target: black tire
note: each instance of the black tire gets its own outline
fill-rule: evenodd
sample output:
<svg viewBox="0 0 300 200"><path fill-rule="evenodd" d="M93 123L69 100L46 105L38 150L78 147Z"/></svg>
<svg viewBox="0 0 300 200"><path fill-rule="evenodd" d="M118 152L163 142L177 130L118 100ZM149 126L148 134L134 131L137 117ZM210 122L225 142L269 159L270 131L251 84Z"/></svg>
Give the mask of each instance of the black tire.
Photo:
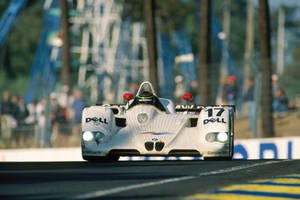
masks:
<svg viewBox="0 0 300 200"><path fill-rule="evenodd" d="M118 161L120 156L113 155L103 156L88 156L82 155L82 158L87 161L90 162L116 162Z"/></svg>
<svg viewBox="0 0 300 200"><path fill-rule="evenodd" d="M204 157L204 160L207 161L227 161L232 160L232 156L227 156L225 157Z"/></svg>
<svg viewBox="0 0 300 200"><path fill-rule="evenodd" d="M228 149L229 147L229 152L228 156L224 156L208 157L207 157L202 158L206 161L227 161L232 160L234 151L234 147L233 143L234 145L233 135L230 139L230 143Z"/></svg>
<svg viewBox="0 0 300 200"><path fill-rule="evenodd" d="M229 150L229 154L228 156L224 156L210 157L204 157L203 159L206 161L227 161L232 160L234 151L234 147L233 142L234 142L233 137L233 135L230 140L232 141L230 141Z"/></svg>

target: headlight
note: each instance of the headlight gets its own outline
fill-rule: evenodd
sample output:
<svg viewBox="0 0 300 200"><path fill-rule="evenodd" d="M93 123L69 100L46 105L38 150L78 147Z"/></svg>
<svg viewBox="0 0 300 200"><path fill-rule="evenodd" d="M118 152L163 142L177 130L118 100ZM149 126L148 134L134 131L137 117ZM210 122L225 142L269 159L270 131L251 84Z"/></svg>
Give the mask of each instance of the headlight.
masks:
<svg viewBox="0 0 300 200"><path fill-rule="evenodd" d="M104 140L105 136L105 134L101 132L94 132L94 137L96 142L98 143Z"/></svg>
<svg viewBox="0 0 300 200"><path fill-rule="evenodd" d="M205 139L209 142L219 142L224 143L228 141L228 133L226 132L212 132L207 134L206 133Z"/></svg>
<svg viewBox="0 0 300 200"><path fill-rule="evenodd" d="M84 141L90 141L94 138L93 133L89 131L85 131L84 133L83 131L83 136L82 137Z"/></svg>
<svg viewBox="0 0 300 200"><path fill-rule="evenodd" d="M218 141L222 142L226 142L228 139L228 134L225 132L221 132L217 134L217 137Z"/></svg>
<svg viewBox="0 0 300 200"><path fill-rule="evenodd" d="M208 133L205 138L208 142L214 142L216 140L216 136L215 133Z"/></svg>
<svg viewBox="0 0 300 200"><path fill-rule="evenodd" d="M140 113L137 115L137 119L140 124L143 124L147 122L149 117L148 117L147 113Z"/></svg>

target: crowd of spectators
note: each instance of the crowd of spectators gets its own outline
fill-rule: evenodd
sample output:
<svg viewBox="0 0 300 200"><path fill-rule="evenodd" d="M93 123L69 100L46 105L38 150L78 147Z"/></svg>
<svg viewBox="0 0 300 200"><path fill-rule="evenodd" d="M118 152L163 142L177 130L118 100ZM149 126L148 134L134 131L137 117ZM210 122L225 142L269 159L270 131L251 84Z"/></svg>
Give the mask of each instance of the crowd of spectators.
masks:
<svg viewBox="0 0 300 200"><path fill-rule="evenodd" d="M52 92L49 96L45 96L40 99L26 104L23 98L15 94L10 94L7 90L2 93L0 108L0 139L8 141L12 141L21 146L26 140L30 139L32 146L39 147L51 147L57 141L61 140L61 134L70 138L79 138L81 126L81 114L83 109L87 104L84 94L80 89L74 89L71 95L67 86L62 86L59 92L56 93ZM295 105L289 100L283 88L279 86L277 76L273 74L272 81L273 102L272 105L275 113L285 113L292 109L295 109ZM229 75L222 84L222 89L220 95L222 105L237 105L239 97L239 89L235 75ZM183 77L177 76L175 79L175 87L174 96L177 104L183 103L181 97L185 91L192 93L194 97L194 103L199 104L200 100L198 93L198 86L197 81L191 81L187 88L185 88ZM250 129L255 122L255 112L256 108L255 97L255 80L251 77L248 81L248 89L242 94L242 102L248 105L247 113L249 117L249 121ZM130 91L135 94L139 85L135 82L130 83Z"/></svg>
<svg viewBox="0 0 300 200"><path fill-rule="evenodd" d="M224 84L223 83L222 96L222 104L231 105L235 105L237 104L238 94L238 89L236 77L233 75L229 75L226 80Z"/></svg>
<svg viewBox="0 0 300 200"><path fill-rule="evenodd" d="M272 105L274 113L275 112L287 112L290 110L295 109L295 107L294 103L289 100L283 87L281 87L278 83L278 79L277 75L272 75L272 87L273 101ZM236 78L234 75L229 75L223 85L222 94L222 104L233 105L237 105L238 101L239 88L237 83ZM249 113L252 113L254 109L255 93L255 82L254 78L249 78L248 83L248 87L246 91L244 92L243 97L243 102L249 103L248 104L248 109Z"/></svg>
<svg viewBox="0 0 300 200"><path fill-rule="evenodd" d="M61 135L69 137L79 138L80 131L81 115L82 110L87 104L83 92L78 89L74 89L73 93L69 94L68 86L63 86L60 91L56 93L52 92L50 95L26 104L23 98L14 94L10 94L7 90L2 93L0 116L1 126L0 138L4 141L8 141L12 142L17 146L23 146L26 141L30 141L30 146L41 147L51 147L56 141L62 139Z"/></svg>
<svg viewBox="0 0 300 200"><path fill-rule="evenodd" d="M273 75L272 78L272 86L273 100L273 104L272 104L274 112L281 113L285 113L291 110L297 109L296 108L295 103L290 100L287 95L284 88L283 87L279 85L277 75Z"/></svg>

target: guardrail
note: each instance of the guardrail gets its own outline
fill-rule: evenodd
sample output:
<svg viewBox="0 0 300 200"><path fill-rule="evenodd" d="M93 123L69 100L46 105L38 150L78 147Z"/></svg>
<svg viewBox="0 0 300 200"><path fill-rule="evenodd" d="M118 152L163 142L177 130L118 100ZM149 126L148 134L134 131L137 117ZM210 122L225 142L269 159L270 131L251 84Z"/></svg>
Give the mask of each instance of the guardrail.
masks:
<svg viewBox="0 0 300 200"><path fill-rule="evenodd" d="M234 159L300 159L300 137L284 137L282 138L251 139L240 140L236 140L234 149L235 153L234 155ZM82 161L81 154L81 150L79 146L74 148L48 148L20 149L0 150L0 161ZM179 160L183 159L190 160L201 159L196 157L187 157L189 158L181 157L145 157L121 157L121 160Z"/></svg>

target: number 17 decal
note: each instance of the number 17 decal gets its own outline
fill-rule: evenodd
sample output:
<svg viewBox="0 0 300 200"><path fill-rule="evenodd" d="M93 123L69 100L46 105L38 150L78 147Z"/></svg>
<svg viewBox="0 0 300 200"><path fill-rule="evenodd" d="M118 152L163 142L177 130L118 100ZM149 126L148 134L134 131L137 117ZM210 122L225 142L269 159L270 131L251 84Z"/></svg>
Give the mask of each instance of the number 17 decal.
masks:
<svg viewBox="0 0 300 200"><path fill-rule="evenodd" d="M225 108L211 108L204 111L208 112L208 117L212 117L213 116L213 112L216 111L217 111L216 116L220 117L225 110L223 109Z"/></svg>

